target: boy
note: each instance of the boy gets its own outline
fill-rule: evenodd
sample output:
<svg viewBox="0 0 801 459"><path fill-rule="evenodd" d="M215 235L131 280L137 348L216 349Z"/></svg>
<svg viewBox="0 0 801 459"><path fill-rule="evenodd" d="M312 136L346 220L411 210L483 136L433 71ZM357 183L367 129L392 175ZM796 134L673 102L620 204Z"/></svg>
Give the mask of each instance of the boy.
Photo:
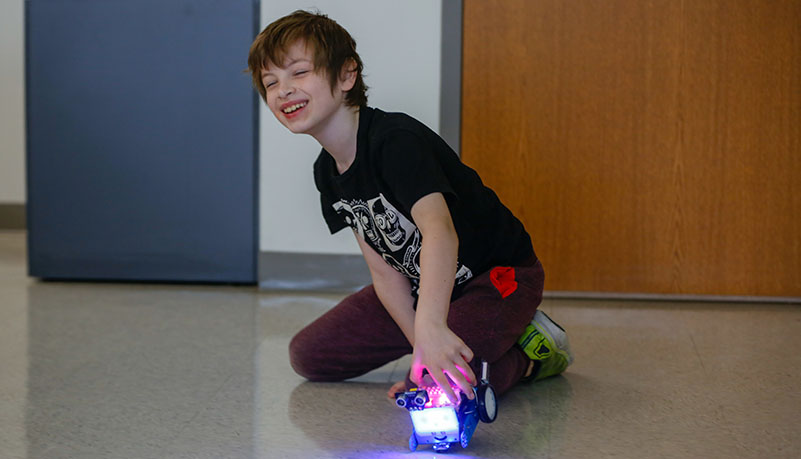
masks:
<svg viewBox="0 0 801 459"><path fill-rule="evenodd" d="M450 385L454 384L471 399L481 358L491 363L492 384L499 395L522 379L539 379L562 372L572 360L564 331L537 309L542 297L544 273L522 224L435 133L407 115L367 107L366 87L362 79L362 63L349 32L324 15L299 11L275 21L257 36L249 53L249 68L255 85L271 112L291 132L312 135L323 148L314 165L315 183L320 193L323 216L332 233L351 226L372 276L373 284L350 296L301 331L290 342L290 359L295 371L312 381L337 381L357 376L412 352L412 365L406 381L395 384L387 395L422 383L424 369L453 402L458 400Z"/></svg>

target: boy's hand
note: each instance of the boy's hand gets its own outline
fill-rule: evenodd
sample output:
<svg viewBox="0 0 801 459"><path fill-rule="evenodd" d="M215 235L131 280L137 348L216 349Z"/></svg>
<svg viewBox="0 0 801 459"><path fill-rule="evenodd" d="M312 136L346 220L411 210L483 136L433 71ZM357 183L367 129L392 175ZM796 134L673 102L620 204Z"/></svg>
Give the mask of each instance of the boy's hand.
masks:
<svg viewBox="0 0 801 459"><path fill-rule="evenodd" d="M475 383L476 378L468 363L473 359L473 353L457 335L444 325L429 324L415 327L415 341L411 367L410 379L419 386L423 383L423 369L427 369L430 375L453 403L458 403L459 399L451 388L450 380L454 382L470 399L474 398L472 387Z"/></svg>

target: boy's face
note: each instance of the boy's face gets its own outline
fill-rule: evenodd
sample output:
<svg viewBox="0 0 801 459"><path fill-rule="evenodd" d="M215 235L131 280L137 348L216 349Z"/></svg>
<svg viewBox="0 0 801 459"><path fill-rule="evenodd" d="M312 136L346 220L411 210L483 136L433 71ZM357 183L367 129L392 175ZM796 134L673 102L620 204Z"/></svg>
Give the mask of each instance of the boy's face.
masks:
<svg viewBox="0 0 801 459"><path fill-rule="evenodd" d="M345 94L353 85L354 78L340 79L333 89L328 78L324 71L318 71L314 68L312 50L307 48L304 41L297 41L287 49L285 60L279 65L270 62L262 71L261 76L266 92L266 103L276 118L293 133L304 133L314 135L321 132L326 128L337 111L347 108L344 103Z"/></svg>

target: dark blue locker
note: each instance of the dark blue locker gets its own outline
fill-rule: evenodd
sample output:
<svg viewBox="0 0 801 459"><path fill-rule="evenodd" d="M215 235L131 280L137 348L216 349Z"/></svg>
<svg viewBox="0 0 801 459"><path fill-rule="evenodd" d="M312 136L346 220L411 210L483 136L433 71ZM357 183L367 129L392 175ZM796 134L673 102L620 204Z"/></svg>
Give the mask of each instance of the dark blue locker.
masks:
<svg viewBox="0 0 801 459"><path fill-rule="evenodd" d="M29 275L52 279L256 283L257 240L257 99L245 72L248 48L258 29L258 0L27 0L26 5L26 83L27 87Z"/></svg>

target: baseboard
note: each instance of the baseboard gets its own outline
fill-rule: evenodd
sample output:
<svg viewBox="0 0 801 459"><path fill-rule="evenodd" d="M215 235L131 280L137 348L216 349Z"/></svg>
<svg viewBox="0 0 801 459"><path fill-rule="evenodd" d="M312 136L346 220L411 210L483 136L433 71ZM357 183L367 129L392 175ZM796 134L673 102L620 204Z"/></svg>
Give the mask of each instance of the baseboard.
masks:
<svg viewBox="0 0 801 459"><path fill-rule="evenodd" d="M259 257L258 270L259 288L267 290L294 290L332 292L353 292L370 283L371 279L366 263L361 255L318 254L283 252L260 252Z"/></svg>
<svg viewBox="0 0 801 459"><path fill-rule="evenodd" d="M0 204L0 229L5 230L22 230L26 229L26 204Z"/></svg>
<svg viewBox="0 0 801 459"><path fill-rule="evenodd" d="M680 294L659 294L637 293L591 292L559 291L550 291L546 290L543 295L544 298L555 298L578 299L603 300L660 301L701 302L736 303L768 303L791 304L801 304L801 297L744 296L726 295L702 295Z"/></svg>

